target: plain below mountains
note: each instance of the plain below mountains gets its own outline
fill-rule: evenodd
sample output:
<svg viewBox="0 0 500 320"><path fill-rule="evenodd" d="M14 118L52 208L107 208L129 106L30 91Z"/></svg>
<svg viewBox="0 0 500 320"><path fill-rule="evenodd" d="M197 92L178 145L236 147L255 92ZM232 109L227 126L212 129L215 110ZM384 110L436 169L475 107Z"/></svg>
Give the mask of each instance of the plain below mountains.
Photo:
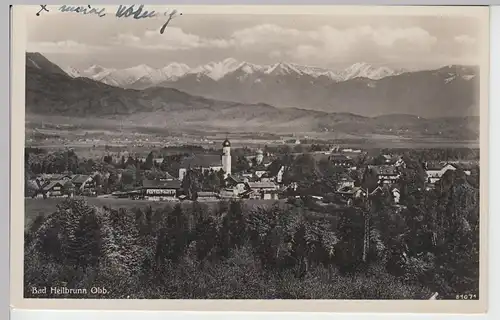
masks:
<svg viewBox="0 0 500 320"><path fill-rule="evenodd" d="M26 114L60 116L94 119L107 119L136 126L181 129L186 128L218 130L222 131L275 132L333 132L367 136L377 134L388 135L396 137L426 137L462 140L477 139L479 128L478 117L471 117L455 112L455 117L426 118L409 114L392 114L374 117L368 117L345 112L330 112L291 108L278 108L266 103L249 103L231 102L203 97L186 93L174 88L154 87L139 90L122 88L105 84L99 81L84 77L72 77L39 53L26 53ZM347 93L357 95L352 89ZM427 96L427 101L432 101L433 97ZM406 95L403 89L401 96Z"/></svg>

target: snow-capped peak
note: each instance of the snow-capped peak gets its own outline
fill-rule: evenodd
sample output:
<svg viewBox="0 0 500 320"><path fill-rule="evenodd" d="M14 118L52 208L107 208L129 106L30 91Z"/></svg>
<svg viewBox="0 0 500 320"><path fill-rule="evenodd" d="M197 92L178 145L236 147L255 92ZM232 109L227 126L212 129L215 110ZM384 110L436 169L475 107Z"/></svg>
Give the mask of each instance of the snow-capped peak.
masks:
<svg viewBox="0 0 500 320"><path fill-rule="evenodd" d="M302 74L306 74L314 78L318 78L319 77L324 76L331 79L336 81L340 81L341 79L339 75L335 72L329 69L313 66L302 65L296 64L289 64L291 65L296 69L300 71Z"/></svg>
<svg viewBox="0 0 500 320"><path fill-rule="evenodd" d="M224 76L228 73L235 70L240 64L238 61L232 58L227 58L222 61L218 62L211 62L207 64L199 66L191 70L189 73L195 73L193 74L200 73L206 75L214 80L218 80Z"/></svg>
<svg viewBox="0 0 500 320"><path fill-rule="evenodd" d="M114 69L105 68L99 65L93 65L79 74L82 76L87 77L97 81L100 81L109 74L114 71L116 70Z"/></svg>
<svg viewBox="0 0 500 320"><path fill-rule="evenodd" d="M289 63L282 62L278 62L273 65L270 66L263 72L267 74L284 75L292 74L294 73L300 75L303 73L293 65Z"/></svg>
<svg viewBox="0 0 500 320"><path fill-rule="evenodd" d="M106 70L108 70L107 69L99 65L93 65L87 69L83 71L86 74L97 74Z"/></svg>
<svg viewBox="0 0 500 320"><path fill-rule="evenodd" d="M107 84L115 86L126 87L140 79L146 76L153 76L157 72L156 69L152 68L147 65L143 64L125 69L117 70L111 72L104 77L101 81Z"/></svg>
<svg viewBox="0 0 500 320"><path fill-rule="evenodd" d="M165 80L170 79L174 79L182 76L188 72L189 72L190 68L188 65L179 63L170 63L170 64L166 66L161 69L162 73L166 76Z"/></svg>
<svg viewBox="0 0 500 320"><path fill-rule="evenodd" d="M343 80L347 80L356 78L361 77L370 79L374 80L378 80L385 77L393 75L403 74L404 70L394 70L390 68L384 66L376 67L370 64L363 62L359 62L361 63L356 63L348 67L341 72L341 76Z"/></svg>
<svg viewBox="0 0 500 320"><path fill-rule="evenodd" d="M320 67L303 65L281 61L270 65L259 65L246 62L240 62L232 58L227 58L221 61L207 63L192 68L182 63L172 62L162 68L156 69L144 64L124 69L107 69L98 65L94 65L79 74L112 85L127 87L137 82L137 86L142 88L158 84L165 81L175 81L188 75L194 75L198 80L208 77L216 81L226 77L235 77L241 81L250 77L256 82L262 76L291 76L295 77L308 76L315 78L326 77L336 82L349 80L355 78L362 77L377 80L389 76L401 74L406 71L382 66L374 66L365 62L356 63L342 70L335 70Z"/></svg>
<svg viewBox="0 0 500 320"><path fill-rule="evenodd" d="M141 73L148 74L152 73L156 71L157 70L145 64L142 64L140 65L126 69L129 73Z"/></svg>
<svg viewBox="0 0 500 320"><path fill-rule="evenodd" d="M81 76L79 71L76 68L69 66L65 68L63 68L63 71L71 77L76 78Z"/></svg>
<svg viewBox="0 0 500 320"><path fill-rule="evenodd" d="M234 71L240 70L244 73L248 74L252 74L259 71L263 70L266 67L259 65L254 64L247 62L243 62L239 64L239 65Z"/></svg>

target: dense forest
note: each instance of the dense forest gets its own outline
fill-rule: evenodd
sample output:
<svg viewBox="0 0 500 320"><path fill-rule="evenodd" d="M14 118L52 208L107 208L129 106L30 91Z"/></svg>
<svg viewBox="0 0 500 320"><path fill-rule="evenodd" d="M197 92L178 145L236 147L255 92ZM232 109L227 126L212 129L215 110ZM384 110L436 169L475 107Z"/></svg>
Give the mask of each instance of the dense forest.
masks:
<svg viewBox="0 0 500 320"><path fill-rule="evenodd" d="M32 286L62 286L73 288L105 287L109 293L101 296L85 295L80 297L106 298L235 299L427 299L436 291L441 299L455 299L456 294L473 294L479 299L479 191L468 183L461 172L447 172L437 190L426 191L417 187L416 179L411 170L403 177L408 187L402 191L403 206L393 206L385 196L379 196L358 207L342 208L327 206L319 210L300 199L273 205L249 206L242 202L221 202L213 206L195 202L188 207L177 205L154 210L150 207L124 208L92 207L82 199L64 199L54 213L37 217L25 229L25 297L32 297ZM47 296L57 298L78 296Z"/></svg>

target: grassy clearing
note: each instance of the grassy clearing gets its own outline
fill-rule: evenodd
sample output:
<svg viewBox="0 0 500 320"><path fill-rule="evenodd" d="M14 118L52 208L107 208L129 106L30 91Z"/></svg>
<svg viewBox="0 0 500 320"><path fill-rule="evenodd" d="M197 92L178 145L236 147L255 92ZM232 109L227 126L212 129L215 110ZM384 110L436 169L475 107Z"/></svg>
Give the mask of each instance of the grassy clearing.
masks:
<svg viewBox="0 0 500 320"><path fill-rule="evenodd" d="M114 198L94 197L84 198L89 204L99 207L106 206L115 209L123 208L128 209L135 208L133 207L144 208L150 206L154 209L168 207L172 207L178 202L159 201L159 202L144 200L118 199ZM35 218L40 215L46 216L56 211L57 209L57 205L62 202L65 198L59 198L37 199L26 198L24 202L25 204L25 225L27 225ZM270 206L277 202L274 200L264 200L252 199L245 201L245 205L250 206L260 206L258 205ZM219 202L217 201L209 201L205 202L201 202L211 206L217 206ZM192 206L192 201L182 201L182 207L188 207ZM285 203L283 199L280 203Z"/></svg>

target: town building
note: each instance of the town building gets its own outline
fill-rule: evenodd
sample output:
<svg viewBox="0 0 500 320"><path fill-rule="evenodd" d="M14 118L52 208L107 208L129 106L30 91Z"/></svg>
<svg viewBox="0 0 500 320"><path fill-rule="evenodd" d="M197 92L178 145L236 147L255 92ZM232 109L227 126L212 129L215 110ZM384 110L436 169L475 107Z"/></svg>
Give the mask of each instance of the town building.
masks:
<svg viewBox="0 0 500 320"><path fill-rule="evenodd" d="M55 181L66 180L70 180L72 179L72 175L70 174L43 174L39 176L40 179L46 181Z"/></svg>
<svg viewBox="0 0 500 320"><path fill-rule="evenodd" d="M250 191L249 196L250 198L259 199L278 199L278 184L277 186L274 182L268 181L270 182L248 182L247 185Z"/></svg>
<svg viewBox="0 0 500 320"><path fill-rule="evenodd" d="M252 168L251 167L251 172L253 172L256 177L260 178L268 172L268 168L262 164L259 164Z"/></svg>
<svg viewBox="0 0 500 320"><path fill-rule="evenodd" d="M200 201L214 201L219 199L219 194L215 192L203 191L201 191L197 193L197 200Z"/></svg>
<svg viewBox="0 0 500 320"><path fill-rule="evenodd" d="M183 159L180 166L179 171L179 180L183 180L188 170L201 170L203 174L206 171L213 171L217 172L223 169L225 178L231 174L231 155L230 151L231 147L230 141L226 139L223 143L222 148L222 155L204 154L199 154Z"/></svg>
<svg viewBox="0 0 500 320"><path fill-rule="evenodd" d="M462 168L459 163L441 162L424 162L424 168L426 172L427 176L427 183L432 185L439 181L445 173L449 170L453 170L462 169L466 175L470 175L471 171L467 169Z"/></svg>
<svg viewBox="0 0 500 320"><path fill-rule="evenodd" d="M389 165L397 167L405 167L406 165L404 161L401 156L395 155L384 154L380 154L379 156L374 159L374 164L377 165Z"/></svg>
<svg viewBox="0 0 500 320"><path fill-rule="evenodd" d="M88 175L77 174L72 177L71 180L74 186L77 193L89 196L97 195L95 189L96 185L95 181L92 176Z"/></svg>
<svg viewBox="0 0 500 320"><path fill-rule="evenodd" d="M359 203L363 201L367 196L367 191L360 187L353 187L345 186L345 187L338 189L336 193L347 205L347 206L351 206Z"/></svg>
<svg viewBox="0 0 500 320"><path fill-rule="evenodd" d="M341 154L334 154L329 157L330 161L334 167L344 168L347 169L352 168L354 164L353 159L345 155Z"/></svg>
<svg viewBox="0 0 500 320"><path fill-rule="evenodd" d="M68 179L60 180L44 180L38 179L34 181L37 186L37 190L33 193L33 198L43 198L64 197L66 196L71 197L74 195L74 186L72 182Z"/></svg>
<svg viewBox="0 0 500 320"><path fill-rule="evenodd" d="M394 204L399 204L400 200L400 195L401 197L400 190L396 188L393 188L391 191L392 197Z"/></svg>
<svg viewBox="0 0 500 320"><path fill-rule="evenodd" d="M373 166L370 168L374 169L377 175L379 185L389 185L389 186L398 182L400 178L400 174L398 170L395 166L391 165L380 165L376 166Z"/></svg>
<svg viewBox="0 0 500 320"><path fill-rule="evenodd" d="M340 188L348 187L353 188L354 186L354 179L349 176L350 175L344 174L343 173L337 183L337 189L342 189Z"/></svg>
<svg viewBox="0 0 500 320"><path fill-rule="evenodd" d="M228 139L227 139L223 142L222 157L222 168L224 171L224 178L231 174L231 152L230 154L231 145Z"/></svg>
<svg viewBox="0 0 500 320"><path fill-rule="evenodd" d="M176 180L176 178L172 176L172 175L167 172L162 172L160 179L160 181L169 181Z"/></svg>
<svg viewBox="0 0 500 320"><path fill-rule="evenodd" d="M247 190L245 189L242 191L236 187L232 187L234 188L226 188L222 189L219 193L219 197L222 199L240 199L242 196Z"/></svg>
<svg viewBox="0 0 500 320"><path fill-rule="evenodd" d="M190 157L183 159L180 165L179 172L179 180L183 180L188 170L199 170L203 173L206 171L213 171L217 172L223 169L221 158L221 156L217 155L202 154L200 155L194 155Z"/></svg>
<svg viewBox="0 0 500 320"><path fill-rule="evenodd" d="M240 194L246 191L247 189L248 178L235 176L236 175L231 175L226 178L225 183L226 187L233 189L236 189Z"/></svg>
<svg viewBox="0 0 500 320"><path fill-rule="evenodd" d="M43 190L47 198L54 197L62 197L63 195L63 190L64 186L62 182L60 181L50 181L47 185L43 187Z"/></svg>
<svg viewBox="0 0 500 320"><path fill-rule="evenodd" d="M255 155L251 155L245 156L245 158L248 163L251 167L259 166L264 167L268 167L272 162L272 160L268 152L266 154L260 149L258 149Z"/></svg>
<svg viewBox="0 0 500 320"><path fill-rule="evenodd" d="M256 181L271 181L280 184L283 182L283 177L285 169L285 167L280 165L279 170L270 170L270 168L263 174L260 177L260 179L256 179Z"/></svg>
<svg viewBox="0 0 500 320"><path fill-rule="evenodd" d="M159 181L161 180L143 180L143 186L139 189L142 190L142 197L147 200L158 201L173 201L177 199L178 193L181 187L181 182L177 180Z"/></svg>

